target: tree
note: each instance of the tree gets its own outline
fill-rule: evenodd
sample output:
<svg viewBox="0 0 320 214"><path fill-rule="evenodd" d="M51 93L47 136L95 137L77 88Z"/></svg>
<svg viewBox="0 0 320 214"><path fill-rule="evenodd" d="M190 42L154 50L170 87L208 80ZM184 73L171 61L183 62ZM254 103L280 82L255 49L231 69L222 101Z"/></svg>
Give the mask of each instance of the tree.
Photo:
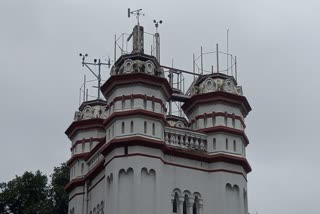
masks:
<svg viewBox="0 0 320 214"><path fill-rule="evenodd" d="M0 183L0 213L7 214L15 213L16 214L68 214L68 196L63 187L69 182L69 177L68 168L64 162L60 167L55 167L52 175L51 176L51 183L49 186L47 176L41 173L38 169L35 173L26 171L22 176L17 176L12 180L6 183Z"/></svg>
<svg viewBox="0 0 320 214"><path fill-rule="evenodd" d="M42 174L39 170L34 173L30 172L26 172L21 176L17 176L12 180L7 183L2 183L0 187L1 188L0 201L0 211L4 213L25 214L42 214L51 213L52 209L51 210L52 206L48 198L47 176Z"/></svg>
<svg viewBox="0 0 320 214"><path fill-rule="evenodd" d="M52 179L51 184L51 193L52 199L54 206L54 212L52 213L61 214L67 214L68 212L68 195L64 189L64 187L69 181L69 171L68 167L66 163L62 163L60 167L54 167L54 171L52 175L51 176Z"/></svg>

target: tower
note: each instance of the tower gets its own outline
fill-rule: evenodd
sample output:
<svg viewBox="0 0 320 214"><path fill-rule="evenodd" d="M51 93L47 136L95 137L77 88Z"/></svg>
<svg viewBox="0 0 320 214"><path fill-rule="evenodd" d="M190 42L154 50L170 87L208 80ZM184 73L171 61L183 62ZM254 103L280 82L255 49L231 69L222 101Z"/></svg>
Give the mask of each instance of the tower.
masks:
<svg viewBox="0 0 320 214"><path fill-rule="evenodd" d="M70 213L92 214L97 213L126 214L160 214L164 213L191 214L248 214L247 189L247 174L252 170L246 158L245 150L249 142L245 132L245 119L251 108L235 78L231 75L218 72L197 74L187 94L182 91L182 73L191 74L189 72L163 66L156 57L144 53L144 28L137 24L129 38L133 37L133 51L129 53L123 52L111 68L110 76L100 89L105 98L83 102L76 113L73 122L65 132L71 141L71 157L68 162L70 169L70 182L66 187L69 197L69 207ZM173 115L171 103L175 101L182 103L180 115ZM172 76L177 74L180 86L176 88ZM166 78L169 73L169 80Z"/></svg>

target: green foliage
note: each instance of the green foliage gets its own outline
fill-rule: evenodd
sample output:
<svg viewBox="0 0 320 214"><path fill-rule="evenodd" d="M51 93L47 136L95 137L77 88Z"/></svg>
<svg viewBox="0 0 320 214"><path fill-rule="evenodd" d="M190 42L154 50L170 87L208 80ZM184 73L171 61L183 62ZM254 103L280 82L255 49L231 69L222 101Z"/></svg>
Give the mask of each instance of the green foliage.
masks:
<svg viewBox="0 0 320 214"><path fill-rule="evenodd" d="M34 173L26 171L22 176L17 176L12 180L6 183L0 183L0 213L9 214L9 213L20 214L67 214L68 198L66 192L64 191L64 187L69 180L67 164L63 164L59 167L54 167L54 173L51 175L52 179L51 185L48 185L48 179L46 175L42 174L39 170Z"/></svg>
<svg viewBox="0 0 320 214"><path fill-rule="evenodd" d="M56 214L64 213L68 214L68 195L64 189L64 187L69 181L69 170L65 162L60 167L56 167L54 168L54 172L51 176L52 179L51 184L51 194L52 200L54 204L54 209L53 213L58 213Z"/></svg>

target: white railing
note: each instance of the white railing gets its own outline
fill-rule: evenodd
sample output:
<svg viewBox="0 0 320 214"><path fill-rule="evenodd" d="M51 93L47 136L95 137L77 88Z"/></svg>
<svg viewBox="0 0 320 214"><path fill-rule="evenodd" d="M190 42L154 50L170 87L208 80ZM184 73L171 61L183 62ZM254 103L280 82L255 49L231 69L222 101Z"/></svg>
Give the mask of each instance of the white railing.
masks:
<svg viewBox="0 0 320 214"><path fill-rule="evenodd" d="M166 127L165 130L165 142L166 144L171 146L189 149L204 151L207 151L207 135L195 132L188 130L179 129L171 127Z"/></svg>

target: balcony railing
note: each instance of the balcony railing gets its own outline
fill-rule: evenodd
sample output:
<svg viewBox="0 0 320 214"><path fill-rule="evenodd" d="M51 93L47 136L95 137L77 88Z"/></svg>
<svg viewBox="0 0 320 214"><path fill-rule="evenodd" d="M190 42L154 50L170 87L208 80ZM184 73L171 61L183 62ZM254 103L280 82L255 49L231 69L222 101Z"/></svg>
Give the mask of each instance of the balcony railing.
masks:
<svg viewBox="0 0 320 214"><path fill-rule="evenodd" d="M207 151L207 135L195 132L188 130L179 129L171 127L166 127L165 130L165 143L168 145L175 147L183 148L202 151Z"/></svg>

